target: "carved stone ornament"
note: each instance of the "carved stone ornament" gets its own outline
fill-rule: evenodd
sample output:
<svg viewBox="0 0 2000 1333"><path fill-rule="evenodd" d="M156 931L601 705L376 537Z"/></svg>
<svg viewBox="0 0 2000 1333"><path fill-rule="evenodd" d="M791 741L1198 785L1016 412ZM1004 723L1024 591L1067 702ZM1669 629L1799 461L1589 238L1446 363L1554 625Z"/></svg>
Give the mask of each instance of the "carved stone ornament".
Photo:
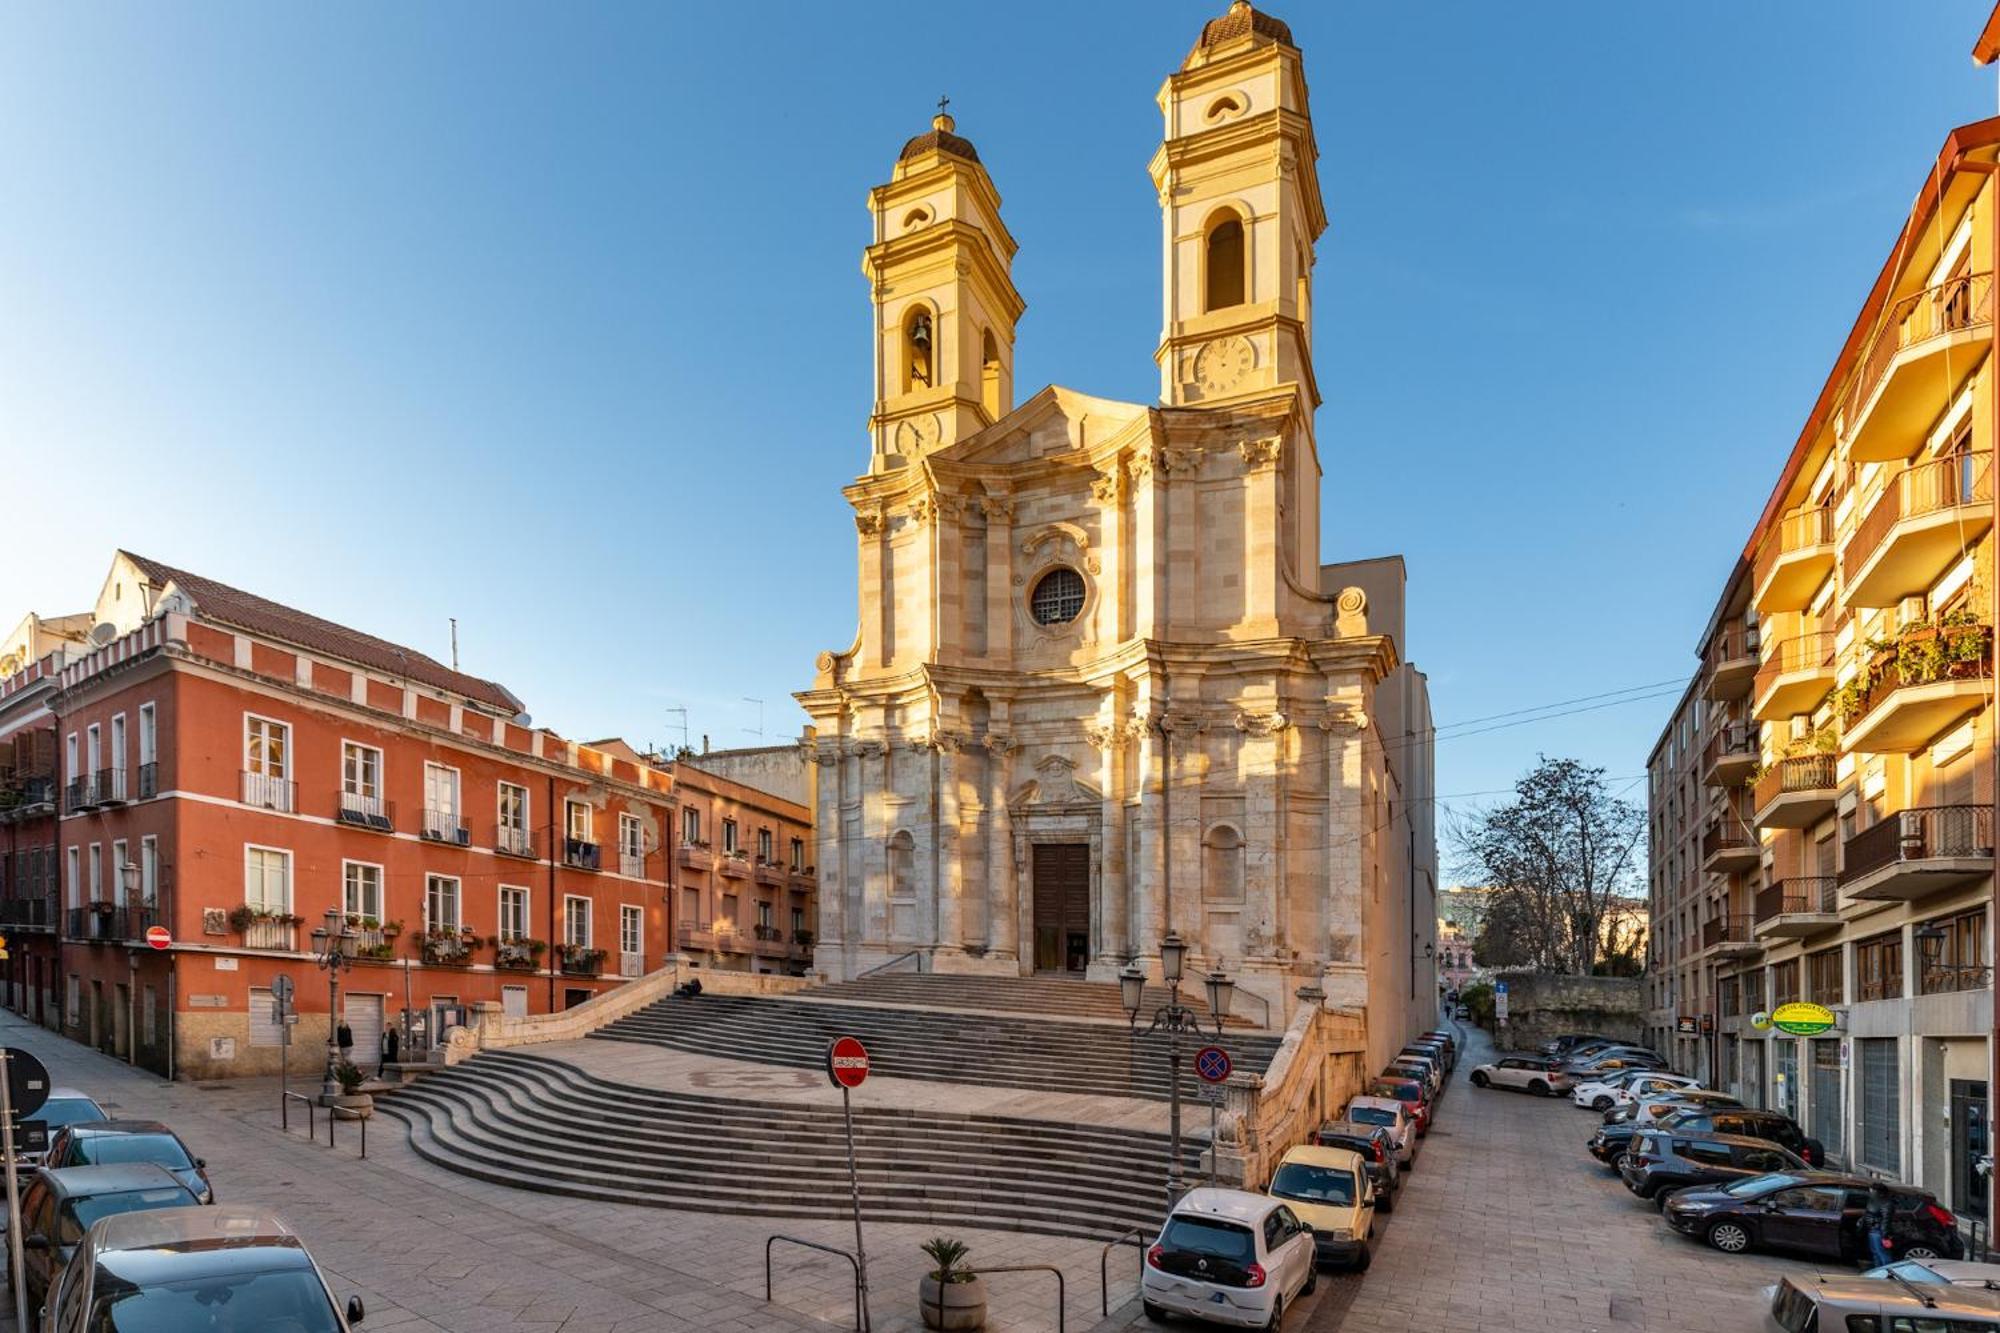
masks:
<svg viewBox="0 0 2000 1333"><path fill-rule="evenodd" d="M1130 457L1127 464L1131 478L1136 482L1150 477L1154 469L1156 458L1155 451L1148 449L1134 451Z"/></svg>
<svg viewBox="0 0 2000 1333"><path fill-rule="evenodd" d="M911 520L920 525L928 525L937 514L938 508L935 499L929 496L922 496L912 502L907 511Z"/></svg>
<svg viewBox="0 0 2000 1333"><path fill-rule="evenodd" d="M1201 457L1201 450L1189 447L1168 447L1161 451L1160 464L1163 472L1186 475L1198 470Z"/></svg>
<svg viewBox="0 0 2000 1333"><path fill-rule="evenodd" d="M829 650L821 652L815 660L816 671L822 675L830 673L835 669L837 659L834 653Z"/></svg>
<svg viewBox="0 0 2000 1333"><path fill-rule="evenodd" d="M1332 733L1354 735L1362 733L1371 723L1365 708L1358 704L1343 700L1329 699L1327 710L1320 719L1319 724L1322 729Z"/></svg>
<svg viewBox="0 0 2000 1333"><path fill-rule="evenodd" d="M1112 469L1097 474L1091 485L1092 498L1100 503L1107 504L1116 503L1123 494L1124 484L1122 472L1115 464Z"/></svg>
<svg viewBox="0 0 2000 1333"><path fill-rule="evenodd" d="M855 517L857 532L864 537L877 535L883 530L884 518L880 511L858 511Z"/></svg>
<svg viewBox="0 0 2000 1333"><path fill-rule="evenodd" d="M884 741L877 739L871 739L858 742L858 752L861 757L868 759L877 759L883 757L887 752L888 748Z"/></svg>
<svg viewBox="0 0 2000 1333"><path fill-rule="evenodd" d="M1237 450L1248 470L1257 470L1275 465L1282 459L1283 441L1277 437L1241 441L1237 446Z"/></svg>
<svg viewBox="0 0 2000 1333"><path fill-rule="evenodd" d="M1101 751L1109 752L1116 749L1134 736L1135 732L1134 724L1128 720L1094 721L1083 724L1083 731L1094 747Z"/></svg>
<svg viewBox="0 0 2000 1333"><path fill-rule="evenodd" d="M1233 718L1236 729L1248 735L1267 737L1280 733L1290 724L1284 713L1274 711L1265 713L1237 712Z"/></svg>
<svg viewBox="0 0 2000 1333"><path fill-rule="evenodd" d="M1014 752L1017 746L1013 737L1007 733L989 732L983 737L983 742L988 751L994 755L1004 757Z"/></svg>
<svg viewBox="0 0 2000 1333"><path fill-rule="evenodd" d="M1097 789L1076 777L1076 763L1061 755L1050 754L1037 761L1035 768L1039 776L1017 789L1012 805L1065 805L1082 802L1095 802L1103 799Z"/></svg>
<svg viewBox="0 0 2000 1333"><path fill-rule="evenodd" d="M1361 588L1351 586L1341 590L1336 598L1335 633L1337 637L1360 637L1368 634L1366 595Z"/></svg>
<svg viewBox="0 0 2000 1333"><path fill-rule="evenodd" d="M1016 510L1016 501L1011 497L989 495L982 498L979 503L982 510L989 521L1011 523L1014 518Z"/></svg>

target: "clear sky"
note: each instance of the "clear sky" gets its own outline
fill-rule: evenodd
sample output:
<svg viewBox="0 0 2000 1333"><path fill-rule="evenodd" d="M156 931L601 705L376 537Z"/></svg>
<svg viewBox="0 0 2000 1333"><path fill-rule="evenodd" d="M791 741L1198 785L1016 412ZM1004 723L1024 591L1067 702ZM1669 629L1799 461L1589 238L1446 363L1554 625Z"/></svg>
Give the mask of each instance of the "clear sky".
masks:
<svg viewBox="0 0 2000 1333"><path fill-rule="evenodd" d="M1049 381L1141 402L1157 395L1159 221L1145 166L1161 131L1153 94L1224 0L911 5L13 5L0 12L0 618L84 608L120 545L445 656L456 615L465 669L502 680L564 734L679 743L682 707L693 743L748 744L795 735L815 653L852 640L855 533L837 489L866 464L869 375L865 197L943 92L995 177L1019 251L1018 397ZM1305 51L1331 227L1318 248L1316 307L1328 560L1402 551L1412 579L1409 654L1428 671L1441 726L1688 675L1695 637L1947 129L1993 113L1994 77L1968 60L1986 0L1368 4L1273 0ZM1462 810L1549 751L1638 776L1671 696L1441 742L1438 790Z"/></svg>

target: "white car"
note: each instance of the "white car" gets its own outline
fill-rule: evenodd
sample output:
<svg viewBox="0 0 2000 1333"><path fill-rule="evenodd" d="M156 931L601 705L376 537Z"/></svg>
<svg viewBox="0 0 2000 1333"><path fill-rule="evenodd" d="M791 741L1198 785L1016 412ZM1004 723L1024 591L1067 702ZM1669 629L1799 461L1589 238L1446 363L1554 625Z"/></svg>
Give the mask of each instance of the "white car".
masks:
<svg viewBox="0 0 2000 1333"><path fill-rule="evenodd" d="M1366 1096L1357 1096L1350 1101L1341 1118L1388 1129L1393 1137L1398 1164L1405 1170L1412 1169L1418 1138L1414 1115L1408 1104L1393 1098Z"/></svg>
<svg viewBox="0 0 2000 1333"><path fill-rule="evenodd" d="M1471 1072L1470 1081L1478 1088L1496 1087L1527 1091L1542 1096L1569 1092L1572 1077L1560 1068L1551 1068L1552 1062L1544 1057L1507 1057L1479 1066Z"/></svg>
<svg viewBox="0 0 2000 1333"><path fill-rule="evenodd" d="M1588 1080L1578 1084L1571 1096L1575 1104L1601 1111L1639 1099L1673 1093L1684 1089L1700 1087L1698 1081L1688 1076L1637 1070L1622 1070L1601 1078Z"/></svg>
<svg viewBox="0 0 2000 1333"><path fill-rule="evenodd" d="M1277 1330L1286 1307L1295 1297L1313 1292L1317 1279L1314 1233L1283 1200L1244 1191L1206 1187L1193 1189L1176 1204L1146 1256L1140 1292L1146 1317L1158 1323L1173 1313L1238 1327Z"/></svg>

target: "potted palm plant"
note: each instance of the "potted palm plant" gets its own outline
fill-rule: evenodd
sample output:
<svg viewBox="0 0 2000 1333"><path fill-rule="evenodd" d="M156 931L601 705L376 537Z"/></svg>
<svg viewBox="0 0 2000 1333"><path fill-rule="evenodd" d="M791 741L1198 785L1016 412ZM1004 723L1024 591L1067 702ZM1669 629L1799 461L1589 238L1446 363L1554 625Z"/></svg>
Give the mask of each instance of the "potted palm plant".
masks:
<svg viewBox="0 0 2000 1333"><path fill-rule="evenodd" d="M964 1263L969 1247L955 1239L939 1236L924 1243L920 1248L934 1266L920 1281L920 1310L924 1327L937 1330L968 1330L985 1328L987 1298L983 1280Z"/></svg>
<svg viewBox="0 0 2000 1333"><path fill-rule="evenodd" d="M334 1077L341 1091L333 1100L332 1106L356 1118L372 1115L372 1095L360 1091L368 1076L348 1059L342 1059L334 1066Z"/></svg>

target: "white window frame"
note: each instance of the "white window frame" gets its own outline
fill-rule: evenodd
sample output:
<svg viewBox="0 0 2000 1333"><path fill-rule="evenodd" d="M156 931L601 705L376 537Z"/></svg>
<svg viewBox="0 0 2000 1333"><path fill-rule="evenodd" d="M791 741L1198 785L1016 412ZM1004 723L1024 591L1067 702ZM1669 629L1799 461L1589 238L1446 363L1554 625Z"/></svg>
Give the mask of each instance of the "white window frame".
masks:
<svg viewBox="0 0 2000 1333"><path fill-rule="evenodd" d="M244 904L278 914L290 914L292 910L293 892L293 852L289 849L251 843L244 843ZM276 857L282 874L282 902L274 903L269 900L267 877L268 871L260 871L260 894L253 897L251 891L251 862L253 854Z"/></svg>
<svg viewBox="0 0 2000 1333"><path fill-rule="evenodd" d="M365 804L354 807L378 815L385 813L381 806L386 781L386 755L381 747L343 737L341 744L341 793L356 798L362 802L375 802L372 810ZM366 772L368 756L373 756L372 776Z"/></svg>
<svg viewBox="0 0 2000 1333"><path fill-rule="evenodd" d="M157 762L157 720L156 705L150 701L141 705L138 711L138 748L137 761L141 766Z"/></svg>
<svg viewBox="0 0 2000 1333"><path fill-rule="evenodd" d="M693 844L701 842L701 809L693 807L683 807L682 812L682 838L685 843Z"/></svg>
<svg viewBox="0 0 2000 1333"><path fill-rule="evenodd" d="M768 863L775 861L775 838L772 830L767 827L759 827L757 837L757 855L759 859Z"/></svg>
<svg viewBox="0 0 2000 1333"><path fill-rule="evenodd" d="M621 874L644 877L644 833L643 822L638 816L622 812L618 817L618 827L620 866Z"/></svg>
<svg viewBox="0 0 2000 1333"><path fill-rule="evenodd" d="M142 837L140 859L142 904L156 905L158 901L158 836L149 834Z"/></svg>
<svg viewBox="0 0 2000 1333"><path fill-rule="evenodd" d="M798 837L792 837L790 841L791 854L790 869L796 872L803 872L805 865L805 839Z"/></svg>
<svg viewBox="0 0 2000 1333"><path fill-rule="evenodd" d="M461 772L457 767L426 760L424 767L424 800L427 817L435 811L453 831L461 825L463 808ZM448 786L449 804L443 804L433 799L439 789L434 777L439 774L449 774Z"/></svg>
<svg viewBox="0 0 2000 1333"><path fill-rule="evenodd" d="M594 844L594 812L589 802L572 798L565 798L565 815L564 822L565 838L570 841ZM577 818L579 810L582 815L582 834L577 833L579 826Z"/></svg>
<svg viewBox="0 0 2000 1333"><path fill-rule="evenodd" d="M373 917L378 923L386 919L386 872L381 864L349 859L342 859L342 909L344 914L358 918ZM354 906L355 876L356 871L373 872L374 911Z"/></svg>
<svg viewBox="0 0 2000 1333"><path fill-rule="evenodd" d="M724 818L721 822L721 832L722 850L726 853L731 853L739 850L739 828L737 820L733 818Z"/></svg>
<svg viewBox="0 0 2000 1333"><path fill-rule="evenodd" d="M620 904L619 935L621 954L644 956L644 908L640 904Z"/></svg>
<svg viewBox="0 0 2000 1333"><path fill-rule="evenodd" d="M85 756L88 763L88 772L93 778L102 766L102 729L99 723L91 723L86 728Z"/></svg>
<svg viewBox="0 0 2000 1333"><path fill-rule="evenodd" d="M500 884L498 888L497 909L498 924L497 933L502 942L510 942L531 938L530 926L532 919L532 889L524 885ZM519 919L518 926L511 920L510 896L516 899Z"/></svg>
<svg viewBox="0 0 2000 1333"><path fill-rule="evenodd" d="M129 855L129 846L126 839L120 838L112 840L111 849L112 900L115 906L122 908L126 906L128 898L123 869Z"/></svg>
<svg viewBox="0 0 2000 1333"><path fill-rule="evenodd" d="M101 842L93 842L88 845L87 865L88 869L88 896L85 901L91 903L105 901L102 890L102 868L103 850Z"/></svg>
<svg viewBox="0 0 2000 1333"><path fill-rule="evenodd" d="M507 845L507 850L524 853L532 849L531 834L531 791L526 785L500 780L496 786L496 828L501 836L497 840ZM508 794L518 793L518 820L510 822L508 816ZM516 835L510 843L509 834Z"/></svg>
<svg viewBox="0 0 2000 1333"><path fill-rule="evenodd" d="M66 738L66 780L72 781L89 775L80 771L80 737L78 732L70 732Z"/></svg>
<svg viewBox="0 0 2000 1333"><path fill-rule="evenodd" d="M72 844L66 848L66 906L73 909L81 906L82 883L81 878L81 862L82 850L80 845Z"/></svg>
<svg viewBox="0 0 2000 1333"><path fill-rule="evenodd" d="M565 894L562 917L563 941L564 946L582 949L592 949L593 899L586 895ZM582 939L573 938L573 907L577 904L582 904Z"/></svg>
<svg viewBox="0 0 2000 1333"><path fill-rule="evenodd" d="M464 928L463 910L462 883L459 877L430 873L425 877L424 918L424 928L427 933L437 933L444 928L456 933ZM454 919L448 923L433 919L432 905L439 889L449 884L449 895Z"/></svg>
<svg viewBox="0 0 2000 1333"><path fill-rule="evenodd" d="M108 758L108 767L118 771L126 768L127 717L124 711L114 713L110 720Z"/></svg>
<svg viewBox="0 0 2000 1333"><path fill-rule="evenodd" d="M290 781L290 762L292 751L291 725L283 720L246 711L244 715L243 742L243 771L278 781ZM253 762L252 728L264 728L263 757ZM271 732L277 732L283 754L274 767L269 759Z"/></svg>

